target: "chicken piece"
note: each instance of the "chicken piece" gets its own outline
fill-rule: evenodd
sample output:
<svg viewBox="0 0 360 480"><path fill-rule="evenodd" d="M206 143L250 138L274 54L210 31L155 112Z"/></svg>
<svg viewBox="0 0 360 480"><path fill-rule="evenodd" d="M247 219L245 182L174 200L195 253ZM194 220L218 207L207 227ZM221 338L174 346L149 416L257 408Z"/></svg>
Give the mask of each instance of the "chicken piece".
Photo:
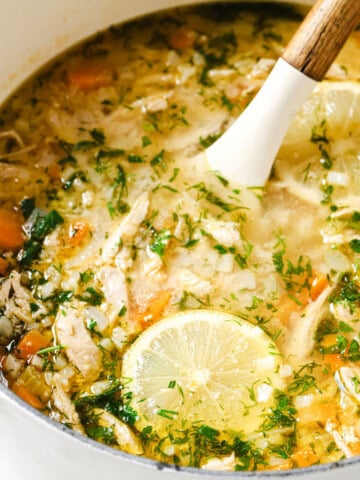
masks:
<svg viewBox="0 0 360 480"><path fill-rule="evenodd" d="M140 441L125 423L124 423L111 414L104 410L96 408L98 409L94 409L94 413L98 418L98 422L100 426L105 427L112 427L113 429L115 438L117 442L121 449L129 453L140 455L144 453L143 448Z"/></svg>
<svg viewBox="0 0 360 480"><path fill-rule="evenodd" d="M65 418L66 423L71 425L72 429L81 433L84 433L84 430L81 424L80 419L77 413L74 405L71 401L69 396L62 382L59 374L55 374L53 378L53 384L54 388L52 393L53 397L54 404L56 407L62 414Z"/></svg>
<svg viewBox="0 0 360 480"><path fill-rule="evenodd" d="M101 261L111 261L114 256L118 253L121 244L128 244L134 237L138 230L140 225L144 220L147 214L149 206L149 196L148 192L144 192L134 203L133 207L128 214L109 236L104 245L102 251Z"/></svg>
<svg viewBox="0 0 360 480"><path fill-rule="evenodd" d="M121 316L123 320L127 321L128 315L128 293L125 273L121 270L113 267L102 267L99 272L98 276L103 285L102 289L106 300L105 309L105 313L109 320L110 326L113 326L117 318L119 318L119 312L121 311L125 312Z"/></svg>
<svg viewBox="0 0 360 480"><path fill-rule="evenodd" d="M74 302L69 306L62 306L57 314L55 322L56 331L60 344L65 347L65 352L70 361L78 368L85 381L92 381L96 380L101 370L101 361L102 359L100 351L93 341L89 332L84 325L83 313L79 304Z"/></svg>
<svg viewBox="0 0 360 480"><path fill-rule="evenodd" d="M213 220L203 220L203 223L206 230L216 241L225 246L230 247L240 240L240 234L238 230L238 225L234 222L229 222Z"/></svg>
<svg viewBox="0 0 360 480"><path fill-rule="evenodd" d="M30 307L31 299L31 295L29 291L21 285L20 279L20 275L17 271L12 271L8 278L3 281L0 285L0 308L3 308L5 316L10 319L17 319L26 323L31 322L32 318Z"/></svg>
<svg viewBox="0 0 360 480"><path fill-rule="evenodd" d="M296 320L290 334L288 339L284 343L284 353L289 356L289 361L294 362L297 364L303 364L313 349L315 344L314 336L321 321L328 312L329 306L327 300L332 291L334 290L336 284L334 281L334 285L329 286L320 294L316 300L309 303L306 308Z"/></svg>
<svg viewBox="0 0 360 480"><path fill-rule="evenodd" d="M234 453L230 454L232 455L226 457L220 458L214 458L207 461L201 468L205 470L222 471L234 471L235 466L237 462L236 461Z"/></svg>

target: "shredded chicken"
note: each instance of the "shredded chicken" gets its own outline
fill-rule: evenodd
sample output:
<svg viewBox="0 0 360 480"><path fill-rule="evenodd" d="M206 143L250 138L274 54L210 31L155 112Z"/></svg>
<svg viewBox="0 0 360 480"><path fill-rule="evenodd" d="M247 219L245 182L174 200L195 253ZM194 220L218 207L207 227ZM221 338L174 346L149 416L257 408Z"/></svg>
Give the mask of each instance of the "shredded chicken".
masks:
<svg viewBox="0 0 360 480"><path fill-rule="evenodd" d="M119 250L122 243L126 244L130 242L138 231L140 225L144 220L147 214L149 206L149 196L148 192L144 192L135 202L129 213L115 229L106 241L102 251L102 261L108 261L112 260Z"/></svg>
<svg viewBox="0 0 360 480"><path fill-rule="evenodd" d="M114 416L102 409L96 408L93 413L99 418L99 425L105 427L112 427L113 429L115 438L119 446L126 452L135 454L139 455L143 454L143 448L141 442L125 423L122 422Z"/></svg>
<svg viewBox="0 0 360 480"><path fill-rule="evenodd" d="M59 311L56 317L55 323L57 335L60 342L65 348L65 352L69 359L79 370L85 381L94 381L98 377L101 370L101 353L99 349L93 341L89 332L86 328L83 320L80 306L74 302L68 306L62 306Z"/></svg>
<svg viewBox="0 0 360 480"><path fill-rule="evenodd" d="M0 285L0 308L4 309L4 315L9 319L16 323L20 321L27 323L32 322L32 317L30 308L31 296L30 292L24 287L21 284L21 277L19 273L15 271L12 271L8 278L5 279Z"/></svg>
<svg viewBox="0 0 360 480"><path fill-rule="evenodd" d="M319 324L328 312L328 306L327 299L335 287L335 282L334 285L327 287L319 296L315 301L310 302L303 313L296 319L288 337L285 341L283 350L286 355L289 355L289 360L299 365L304 363L309 356L314 347L315 343L314 337Z"/></svg>
<svg viewBox="0 0 360 480"><path fill-rule="evenodd" d="M76 411L75 407L70 398L61 380L60 375L56 373L53 378L53 384L54 388L52 393L53 397L54 404L58 410L62 413L65 418L66 423L71 425L72 429L81 433L84 433L84 430L81 424L80 419Z"/></svg>

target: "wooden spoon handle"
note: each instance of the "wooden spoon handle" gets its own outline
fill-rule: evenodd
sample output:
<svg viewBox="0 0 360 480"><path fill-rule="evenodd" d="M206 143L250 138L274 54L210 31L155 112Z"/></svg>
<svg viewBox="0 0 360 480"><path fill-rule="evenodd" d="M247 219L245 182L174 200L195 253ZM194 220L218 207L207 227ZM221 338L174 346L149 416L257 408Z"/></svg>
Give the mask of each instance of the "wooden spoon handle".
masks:
<svg viewBox="0 0 360 480"><path fill-rule="evenodd" d="M283 55L283 59L300 71L314 80L319 81L323 78L343 46L348 37L352 31L360 21L360 0L318 0L305 19L286 49Z"/></svg>

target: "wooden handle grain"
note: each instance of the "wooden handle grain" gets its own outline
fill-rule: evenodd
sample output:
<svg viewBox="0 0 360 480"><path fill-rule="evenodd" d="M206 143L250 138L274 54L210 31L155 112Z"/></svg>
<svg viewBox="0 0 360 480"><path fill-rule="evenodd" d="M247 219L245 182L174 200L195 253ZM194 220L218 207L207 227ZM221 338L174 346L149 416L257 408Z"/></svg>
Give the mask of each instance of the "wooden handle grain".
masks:
<svg viewBox="0 0 360 480"><path fill-rule="evenodd" d="M284 52L283 59L300 71L314 80L319 81L323 78L343 46L348 37L352 31L360 21L360 0L318 0L307 16L299 29Z"/></svg>

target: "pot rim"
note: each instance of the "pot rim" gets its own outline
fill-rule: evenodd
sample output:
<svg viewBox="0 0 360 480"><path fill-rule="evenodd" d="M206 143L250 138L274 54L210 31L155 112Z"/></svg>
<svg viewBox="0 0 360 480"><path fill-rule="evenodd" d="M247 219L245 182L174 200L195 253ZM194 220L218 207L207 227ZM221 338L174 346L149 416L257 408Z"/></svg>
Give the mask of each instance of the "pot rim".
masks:
<svg viewBox="0 0 360 480"><path fill-rule="evenodd" d="M322 464L309 467L292 469L281 471L243 471L235 472L212 470L207 470L191 467L184 467L164 462L158 461L128 453L110 446L103 444L77 432L34 409L14 393L4 384L0 383L0 400L2 395L7 400L16 405L19 409L24 410L31 416L59 433L70 437L76 441L101 453L149 468L160 470L172 470L178 472L181 477L190 477L193 475L201 476L205 479L227 478L231 478L248 479L267 478L270 480L275 477L277 478L296 477L308 475L310 479L311 474L316 474L322 472L329 472L335 469L343 469L352 465L360 464L360 456L356 456L339 461Z"/></svg>
<svg viewBox="0 0 360 480"><path fill-rule="evenodd" d="M347 467L360 464L360 455L334 462L326 463L303 468L298 468L281 471L230 471L206 470L193 467L184 467L173 464L158 461L132 454L126 452L99 442L77 432L45 415L32 407L15 394L2 382L0 376L0 401L4 400L14 404L21 410L30 415L33 419L42 423L58 433L69 437L85 446L95 450L103 454L151 469L179 472L179 478L188 478L194 475L201 476L204 480L209 479L215 480L220 477L224 479L236 477L240 479L268 479L298 477L314 474L329 472L335 469L342 470ZM286 3L294 3L302 5L307 5L316 0L240 0L244 3L259 3L263 2ZM4 99L0 102L0 106L6 104L16 90L21 87L26 80L26 78L13 88ZM56 57L52 57L35 68L32 75L34 75L46 66L51 64ZM62 55L74 46L72 45L60 50L56 56ZM120 23L125 23L139 17L143 17L144 13L138 16L132 17ZM75 46L87 38L91 38L93 35L87 35L83 39L76 42ZM199 4L196 0L191 4Z"/></svg>

